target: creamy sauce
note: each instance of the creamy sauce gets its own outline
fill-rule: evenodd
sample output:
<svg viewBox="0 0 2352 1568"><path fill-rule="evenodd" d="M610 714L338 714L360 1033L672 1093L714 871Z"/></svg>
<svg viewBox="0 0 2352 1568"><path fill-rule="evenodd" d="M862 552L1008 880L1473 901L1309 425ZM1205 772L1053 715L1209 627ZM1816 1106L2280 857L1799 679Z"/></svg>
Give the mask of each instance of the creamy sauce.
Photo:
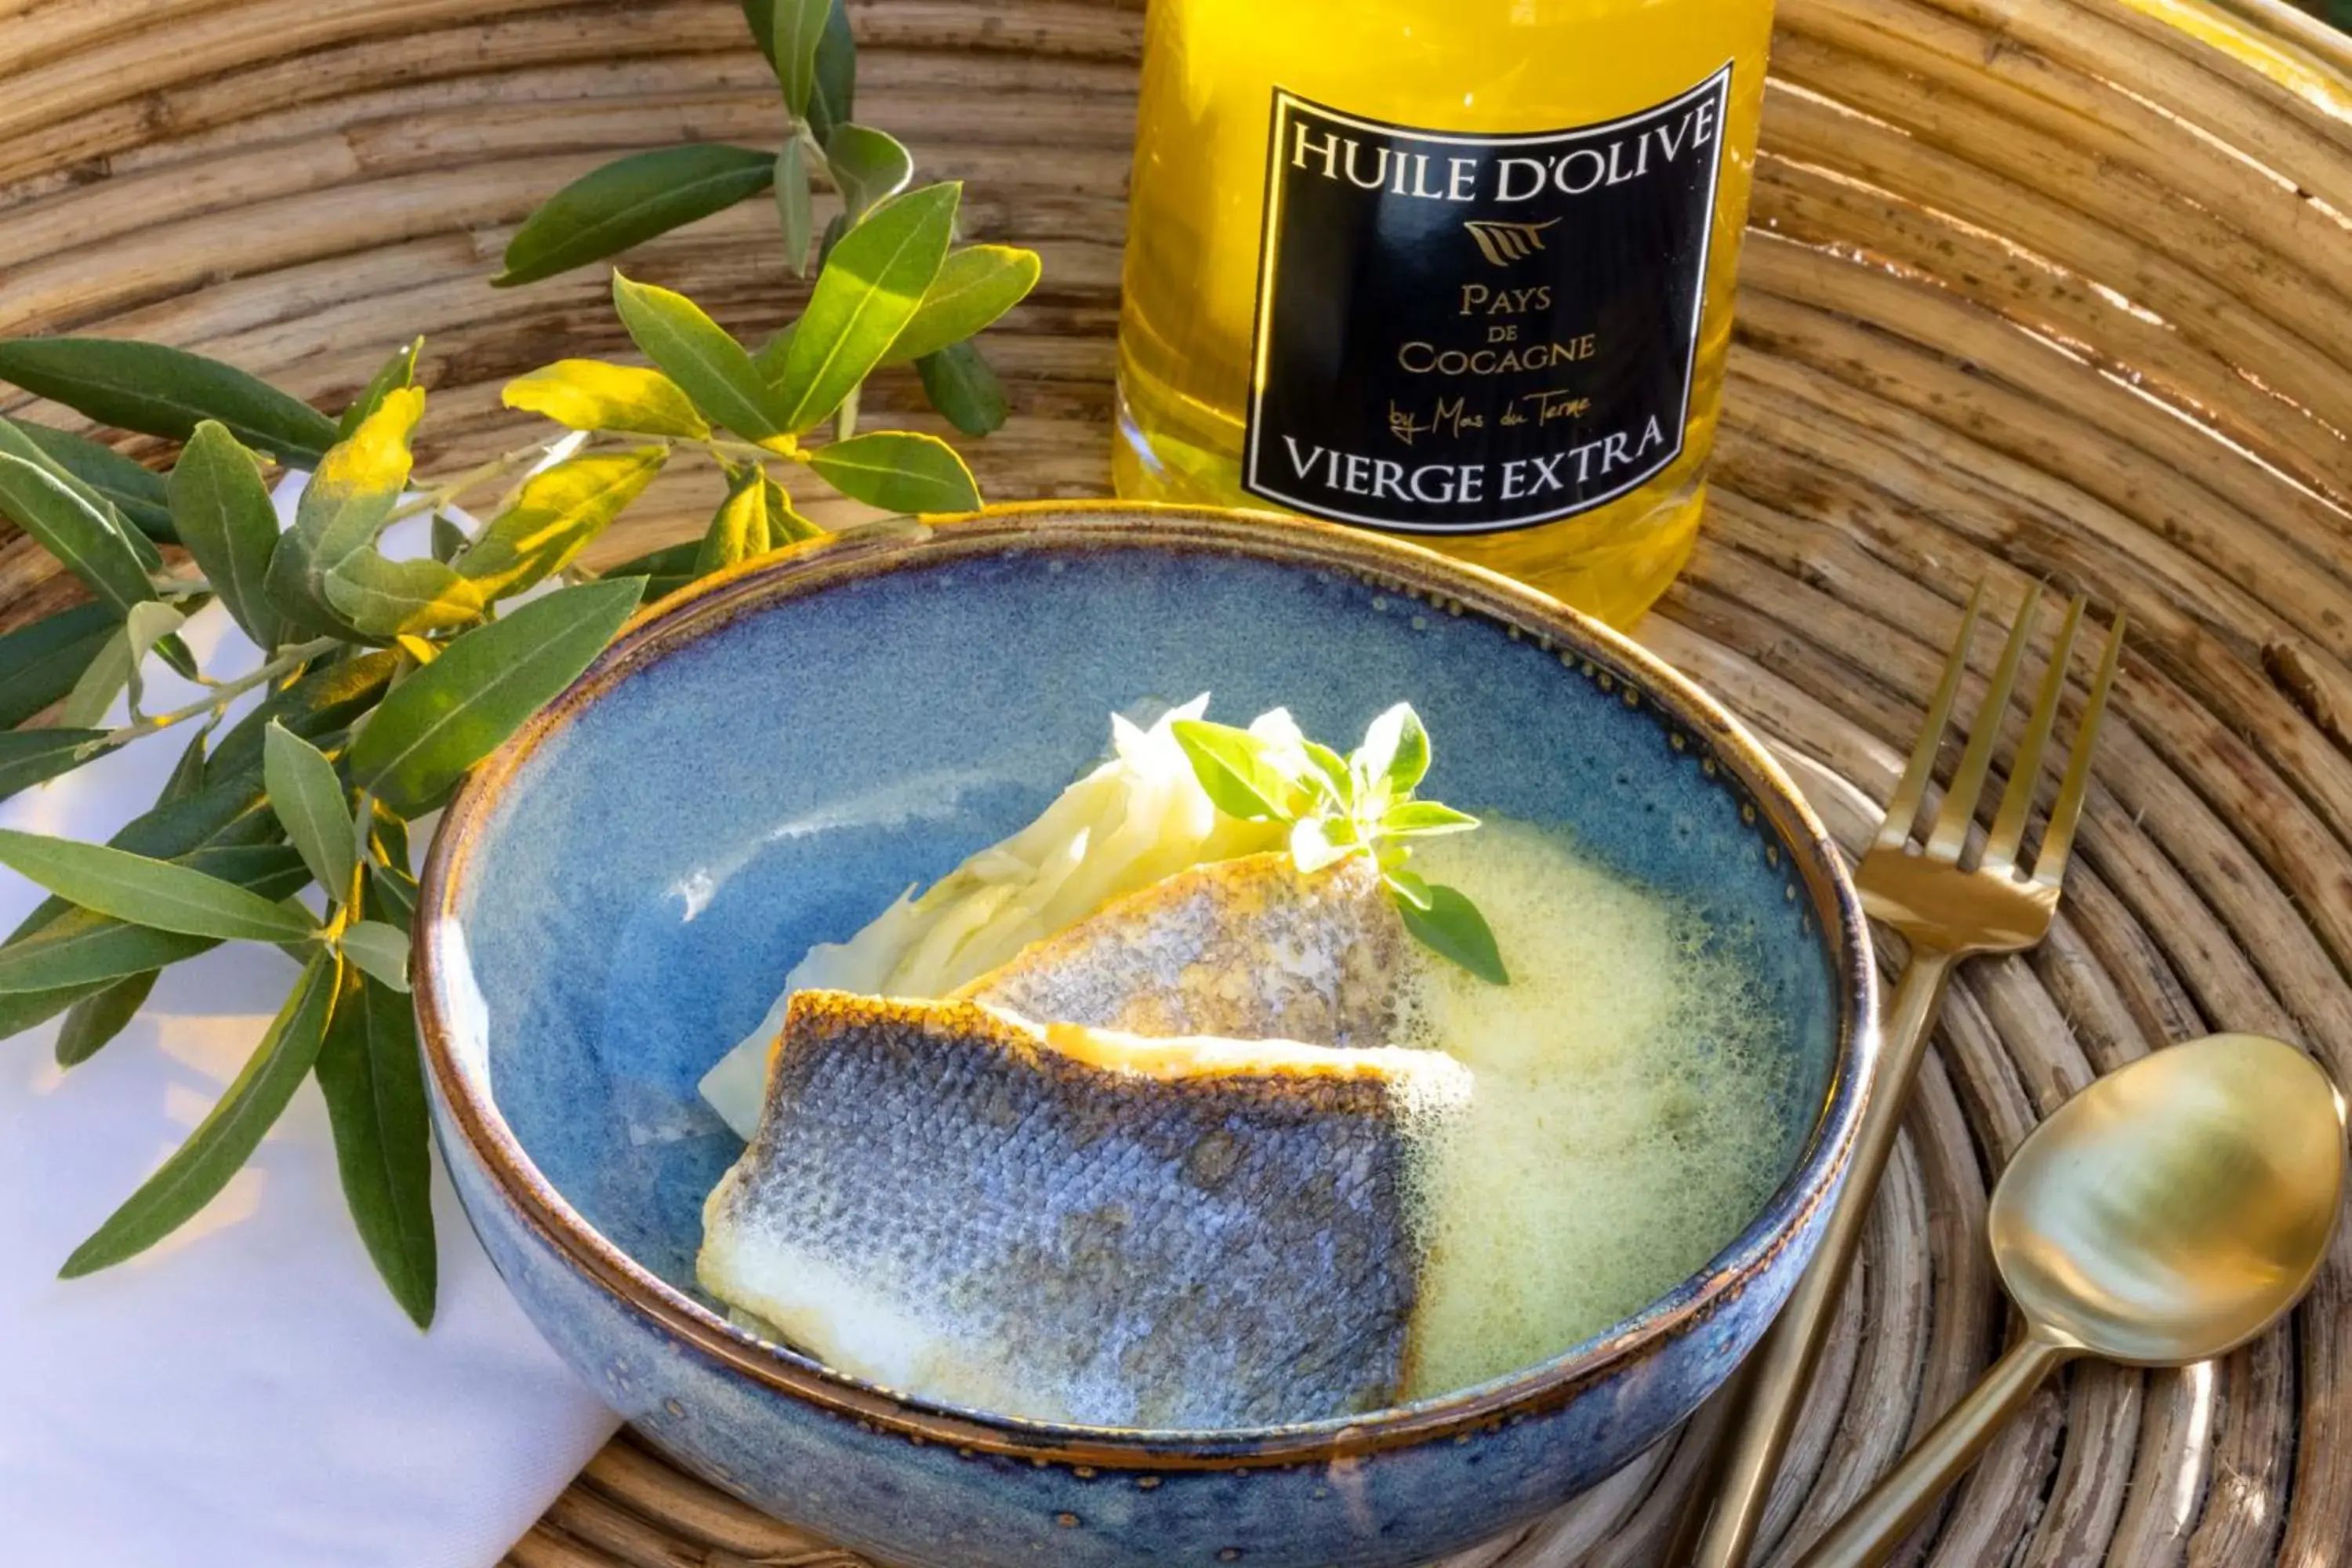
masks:
<svg viewBox="0 0 2352 1568"><path fill-rule="evenodd" d="M1700 1268L1759 1213L1794 1154L1771 1107L1785 1102L1797 1068L1788 1022L1769 1014L1739 954L1710 949L1693 912L1584 858L1566 836L1490 817L1478 832L1418 842L1414 864L1432 880L1458 886L1489 920L1513 982L1496 988L1414 947L1405 1043L1444 1049L1473 1072L1472 1105L1425 1176L1423 1214L1430 1246L1414 1325L1412 1398L1459 1389L1548 1359L1649 1303Z"/></svg>

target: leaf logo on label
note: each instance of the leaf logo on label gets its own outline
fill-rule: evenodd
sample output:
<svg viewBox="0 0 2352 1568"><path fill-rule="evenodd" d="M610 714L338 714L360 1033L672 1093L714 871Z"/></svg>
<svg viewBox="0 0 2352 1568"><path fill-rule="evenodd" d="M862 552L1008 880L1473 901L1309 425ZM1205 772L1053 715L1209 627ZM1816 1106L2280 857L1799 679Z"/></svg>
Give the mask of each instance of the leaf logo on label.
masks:
<svg viewBox="0 0 2352 1568"><path fill-rule="evenodd" d="M1475 242L1486 259L1492 265L1503 268L1544 249L1542 233L1563 220L1555 218L1538 224L1489 220L1466 220L1463 226Z"/></svg>

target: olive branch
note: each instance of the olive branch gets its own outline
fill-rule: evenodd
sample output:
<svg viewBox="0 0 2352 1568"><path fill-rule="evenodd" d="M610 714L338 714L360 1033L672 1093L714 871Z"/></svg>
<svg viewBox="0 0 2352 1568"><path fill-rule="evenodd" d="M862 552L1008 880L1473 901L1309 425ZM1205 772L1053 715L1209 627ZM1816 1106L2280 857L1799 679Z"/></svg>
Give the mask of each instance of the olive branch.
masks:
<svg viewBox="0 0 2352 1568"><path fill-rule="evenodd" d="M782 92L785 133L776 151L692 144L622 158L556 192L514 234L496 285L519 285L594 262L740 201L772 192L793 271L815 275L804 310L756 348L739 342L684 295L613 274L614 309L647 366L566 358L509 383L504 402L552 422L550 435L452 476L417 476L412 445L426 409L419 338L400 347L335 417L229 364L160 344L92 337L0 340L0 380L107 426L180 443L160 473L86 436L0 417L0 510L81 581L91 599L0 638L0 799L172 729L191 732L160 798L101 845L0 829L0 861L50 894L0 945L0 1037L62 1016L56 1058L68 1068L95 1055L134 1017L163 969L231 941L278 946L300 973L246 1065L191 1135L63 1265L68 1278L121 1262L172 1233L222 1190L309 1077L324 1091L347 1205L375 1268L413 1321L429 1324L436 1291L425 1095L405 978L415 905L407 825L443 805L470 768L586 668L643 599L819 532L793 501L804 476L889 512L962 512L982 500L962 458L936 437L903 430L857 431L860 388L877 368L911 363L934 405L962 433L986 435L1005 418L1003 391L971 339L1028 294L1040 268L1029 250L955 242L960 184L916 185L907 149L852 118L856 56L840 0L744 0L747 18ZM593 574L579 557L674 462L711 464L726 492L702 537ZM204 670L179 633L215 601L262 655L254 669L229 677ZM430 553L395 559L381 547L387 528L429 516ZM174 707L151 701L151 659L194 690ZM272 476L307 473L289 526L280 527ZM819 234L813 184L820 175L839 204Z"/></svg>

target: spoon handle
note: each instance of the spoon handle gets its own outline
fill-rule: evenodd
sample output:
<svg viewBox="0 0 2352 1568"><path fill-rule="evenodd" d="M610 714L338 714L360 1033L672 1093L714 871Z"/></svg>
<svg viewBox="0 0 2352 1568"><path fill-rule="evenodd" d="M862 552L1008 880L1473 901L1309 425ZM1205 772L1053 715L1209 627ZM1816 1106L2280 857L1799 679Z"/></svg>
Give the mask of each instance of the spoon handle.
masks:
<svg viewBox="0 0 2352 1568"><path fill-rule="evenodd" d="M1782 1458L1841 1300L1879 1182L1896 1142L1924 1047L1940 1005L1955 954L1915 945L1890 1000L1849 1167L1813 1256L1774 1321L1735 1378L1727 1418L1664 1560L1677 1568L1745 1568Z"/></svg>
<svg viewBox="0 0 2352 1568"><path fill-rule="evenodd" d="M1884 1563L2057 1366L2081 1353L2076 1347L2061 1343L2029 1325L2026 1332L1900 1462L1834 1524L1800 1561L1796 1568L1873 1568Z"/></svg>

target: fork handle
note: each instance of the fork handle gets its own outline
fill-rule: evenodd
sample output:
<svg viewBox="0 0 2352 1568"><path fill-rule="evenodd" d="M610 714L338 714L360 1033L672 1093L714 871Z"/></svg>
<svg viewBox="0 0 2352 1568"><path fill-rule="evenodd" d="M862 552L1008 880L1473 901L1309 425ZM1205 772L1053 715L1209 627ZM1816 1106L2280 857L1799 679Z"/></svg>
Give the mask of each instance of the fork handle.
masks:
<svg viewBox="0 0 2352 1568"><path fill-rule="evenodd" d="M1838 1305L1874 1194L1902 1122L1914 1079L1957 954L1915 944L1889 1005L1851 1161L1814 1255L1780 1313L1741 1370L1730 1395L1733 1405L1714 1453L1685 1510L1666 1562L1685 1568L1745 1568L1778 1469Z"/></svg>

